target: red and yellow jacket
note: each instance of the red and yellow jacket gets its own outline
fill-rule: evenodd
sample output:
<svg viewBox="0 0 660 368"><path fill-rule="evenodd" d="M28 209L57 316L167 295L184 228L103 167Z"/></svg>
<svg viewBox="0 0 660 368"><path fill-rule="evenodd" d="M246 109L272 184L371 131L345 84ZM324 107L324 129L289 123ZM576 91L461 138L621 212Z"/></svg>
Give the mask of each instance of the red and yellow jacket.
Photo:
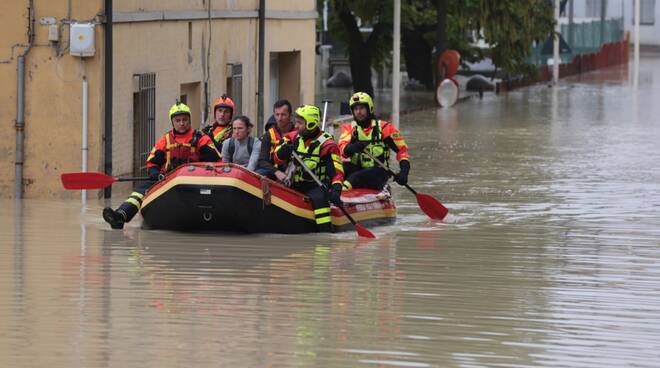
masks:
<svg viewBox="0 0 660 368"><path fill-rule="evenodd" d="M158 168L161 173L166 173L185 163L201 161L208 162L214 162L219 160L219 154L215 148L210 138L199 131L191 128L185 133L179 134L172 130L160 138L152 149L147 159L147 169Z"/></svg>
<svg viewBox="0 0 660 368"><path fill-rule="evenodd" d="M349 155L345 153L346 146L357 141L367 144L364 150L369 152L387 165L389 160L389 153L390 149L396 152L396 159L400 161L409 159L408 147L403 136L392 124L386 121L372 119L370 124L365 130L354 121L349 124L343 124L338 145L343 158L360 167L365 168L374 167L374 162L369 156L363 153L356 153Z"/></svg>
<svg viewBox="0 0 660 368"><path fill-rule="evenodd" d="M232 125L233 124L229 123L223 126L214 123L212 126L208 126L201 131L210 138L216 149L221 157L221 150L223 142L232 136Z"/></svg>
<svg viewBox="0 0 660 368"><path fill-rule="evenodd" d="M273 157L275 164L281 167L285 166L291 159L291 154L282 148L289 144L293 144L293 151L299 155L307 167L318 176L321 181L333 184L337 183L341 184L344 180L344 173L340 155L339 148L332 137L327 133L321 132L315 137L304 140L295 130L283 136L280 144L276 148ZM294 176L293 184L305 182L312 182L313 180L302 168L298 167Z"/></svg>

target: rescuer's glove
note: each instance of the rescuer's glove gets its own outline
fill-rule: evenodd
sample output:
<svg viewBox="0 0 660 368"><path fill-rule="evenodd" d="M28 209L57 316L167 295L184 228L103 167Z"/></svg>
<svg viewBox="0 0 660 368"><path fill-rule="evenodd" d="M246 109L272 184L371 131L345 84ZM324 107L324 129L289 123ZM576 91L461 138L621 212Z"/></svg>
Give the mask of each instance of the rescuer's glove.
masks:
<svg viewBox="0 0 660 368"><path fill-rule="evenodd" d="M363 151L368 144L364 142L356 141L356 142L346 145L344 149L344 154L347 156L351 156L357 153L359 153Z"/></svg>
<svg viewBox="0 0 660 368"><path fill-rule="evenodd" d="M410 164L408 160L403 160L399 162L400 169L399 173L394 175L394 181L399 184L402 185L406 185L408 181L408 176L410 169Z"/></svg>
<svg viewBox="0 0 660 368"><path fill-rule="evenodd" d="M336 183L332 185L330 193L330 201L337 206L340 207L342 206L341 196L342 188L342 184L340 183Z"/></svg>
<svg viewBox="0 0 660 368"><path fill-rule="evenodd" d="M148 170L148 175L150 180L153 181L158 181L159 179L160 173L160 169L152 166Z"/></svg>
<svg viewBox="0 0 660 368"><path fill-rule="evenodd" d="M293 143L289 141L286 142L288 143L283 144L279 149L277 153L278 157L283 160L285 160L291 157L293 150Z"/></svg>

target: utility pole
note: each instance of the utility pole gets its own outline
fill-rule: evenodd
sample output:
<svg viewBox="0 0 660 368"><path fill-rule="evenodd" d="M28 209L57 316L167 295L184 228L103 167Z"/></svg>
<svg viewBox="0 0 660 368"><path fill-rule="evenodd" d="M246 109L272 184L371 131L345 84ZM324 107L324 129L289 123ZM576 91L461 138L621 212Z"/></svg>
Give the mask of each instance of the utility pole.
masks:
<svg viewBox="0 0 660 368"><path fill-rule="evenodd" d="M601 0L601 4L600 25L600 40L601 46L606 42L605 37L605 24L606 16L607 0Z"/></svg>
<svg viewBox="0 0 660 368"><path fill-rule="evenodd" d="M397 129L399 126L399 118L400 80L400 34L401 12L401 0L394 0L394 18L393 41L393 66L392 89L392 122Z"/></svg>
<svg viewBox="0 0 660 368"><path fill-rule="evenodd" d="M574 0L569 0L569 16L568 14L569 19L568 36L568 41L570 46L574 51L575 47L575 42L574 21Z"/></svg>
<svg viewBox="0 0 660 368"><path fill-rule="evenodd" d="M555 34L553 38L553 84L557 85L559 76L559 61L560 63L559 54L559 34L561 30L560 22L559 17L560 19L560 0L555 0L555 7L554 12L556 24L555 25Z"/></svg>
<svg viewBox="0 0 660 368"><path fill-rule="evenodd" d="M637 90L639 85L639 70L640 48L640 0L635 0L634 3L634 66L633 85L635 90Z"/></svg>
<svg viewBox="0 0 660 368"><path fill-rule="evenodd" d="M258 74L258 84L257 117L257 132L261 132L264 126L264 75L265 39L264 41L265 33L265 0L259 0L258 21Z"/></svg>

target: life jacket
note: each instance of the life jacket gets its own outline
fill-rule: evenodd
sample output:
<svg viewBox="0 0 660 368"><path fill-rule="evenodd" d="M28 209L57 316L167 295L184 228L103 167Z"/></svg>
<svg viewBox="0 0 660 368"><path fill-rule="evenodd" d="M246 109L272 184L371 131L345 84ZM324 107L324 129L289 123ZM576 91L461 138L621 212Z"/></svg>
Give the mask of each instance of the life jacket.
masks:
<svg viewBox="0 0 660 368"><path fill-rule="evenodd" d="M279 131L276 125L271 127L266 131L269 135L270 139L269 156L270 161L273 162L273 166L277 169L279 169L279 165L275 164L273 159L275 152L276 147L279 145L282 140L283 135Z"/></svg>
<svg viewBox="0 0 660 368"><path fill-rule="evenodd" d="M175 141L174 130L170 131L165 137L166 141L165 153L166 157L166 162L161 168L161 173L166 173L186 163L199 161L200 157L197 145L202 135L200 131L192 129L191 139L186 143L180 143Z"/></svg>
<svg viewBox="0 0 660 368"><path fill-rule="evenodd" d="M228 151L229 157L227 158L229 162L229 160L233 160L233 156L235 151L235 139L232 137L227 140L226 139L226 144L228 144ZM248 148L248 154L251 155L253 150L254 142L254 137L250 136L248 138L247 150Z"/></svg>
<svg viewBox="0 0 660 368"><path fill-rule="evenodd" d="M327 133L323 132L318 138L307 147L305 146L304 139L298 135L293 144L295 152L299 155L304 164L308 168L322 181L328 181L326 166L321 160L320 152L322 144L333 137ZM314 179L301 167L297 165L293 180L294 183L309 182L314 182Z"/></svg>
<svg viewBox="0 0 660 368"><path fill-rule="evenodd" d="M354 121L352 122L353 136L359 141L367 144L365 151L367 151L376 158L387 165L389 161L390 147L386 145L382 138L382 128L388 123L372 119L371 124L371 129L369 134L365 134L363 129ZM362 168L371 168L375 166L374 160L365 153L358 153L351 156L351 163Z"/></svg>
<svg viewBox="0 0 660 368"><path fill-rule="evenodd" d="M231 137L232 129L232 125L228 124L223 127L214 124L203 129L203 133L209 136L219 154L221 155L222 147L223 142L227 139Z"/></svg>

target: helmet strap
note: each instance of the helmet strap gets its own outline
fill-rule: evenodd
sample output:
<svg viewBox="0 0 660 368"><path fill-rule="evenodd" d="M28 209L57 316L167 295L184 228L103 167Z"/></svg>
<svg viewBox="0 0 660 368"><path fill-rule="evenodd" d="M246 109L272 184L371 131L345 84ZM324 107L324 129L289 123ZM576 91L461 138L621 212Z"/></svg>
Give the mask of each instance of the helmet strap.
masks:
<svg viewBox="0 0 660 368"><path fill-rule="evenodd" d="M354 113L353 116L353 117L357 124L363 128L364 128L368 127L371 123L371 121L373 118L373 114L369 113L367 116L364 120L358 120Z"/></svg>
<svg viewBox="0 0 660 368"><path fill-rule="evenodd" d="M187 130L182 133L179 133L176 129L174 125L174 123L172 123L173 133L175 135L183 135L185 134L192 129L190 125Z"/></svg>
<svg viewBox="0 0 660 368"><path fill-rule="evenodd" d="M317 136L320 131L320 129L317 125L316 129L310 130L305 129L302 134L301 134L304 139L309 139Z"/></svg>

